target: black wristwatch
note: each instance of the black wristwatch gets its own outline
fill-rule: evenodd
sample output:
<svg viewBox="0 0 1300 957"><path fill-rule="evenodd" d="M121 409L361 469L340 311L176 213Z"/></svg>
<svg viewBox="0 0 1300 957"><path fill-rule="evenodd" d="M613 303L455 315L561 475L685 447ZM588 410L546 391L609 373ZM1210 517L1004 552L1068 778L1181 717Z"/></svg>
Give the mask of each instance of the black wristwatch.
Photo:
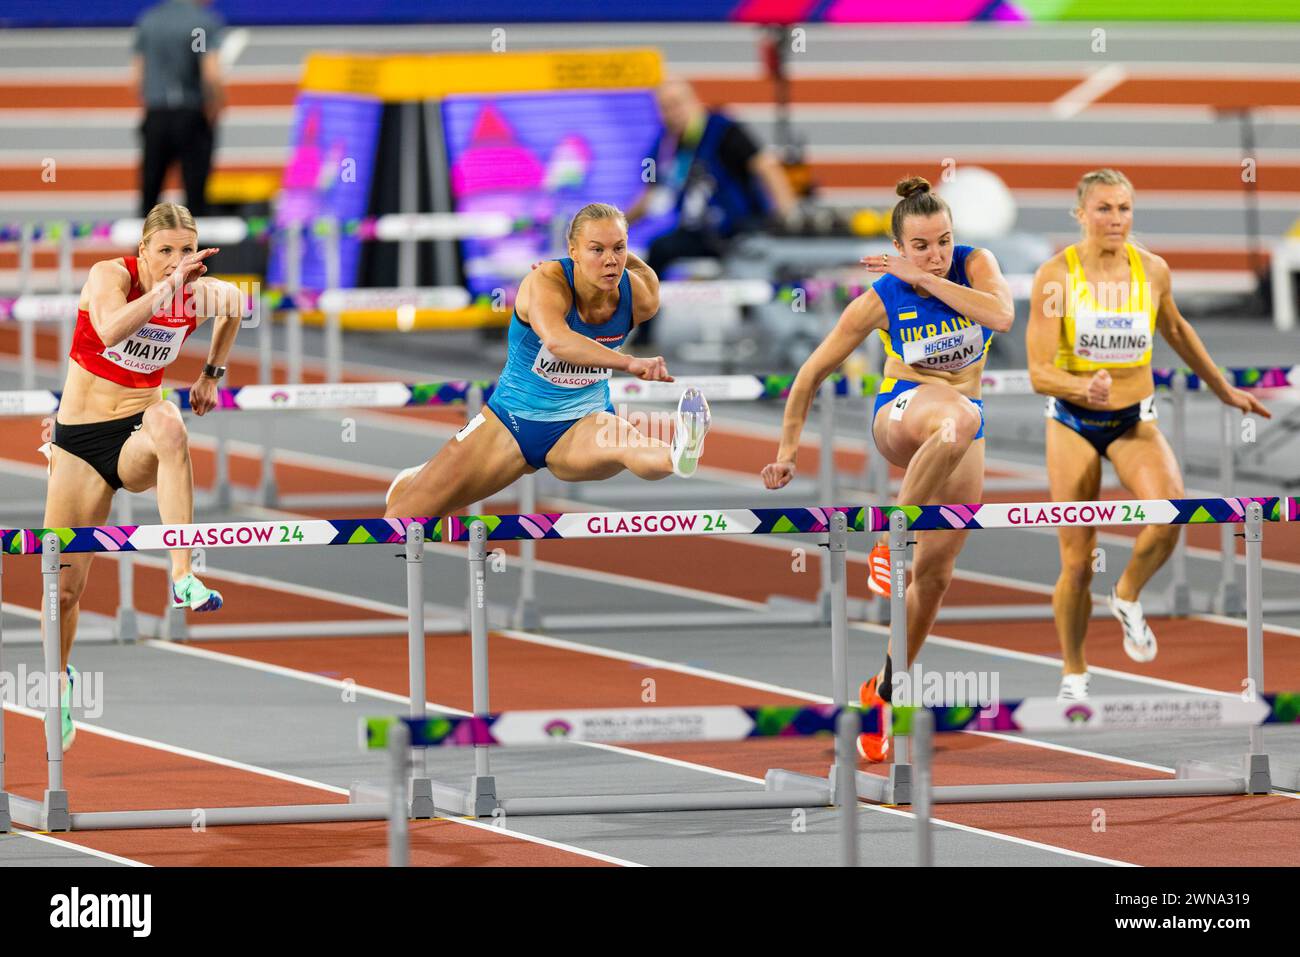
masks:
<svg viewBox="0 0 1300 957"><path fill-rule="evenodd" d="M202 375L215 380L221 379L226 373L227 369L223 366L215 366L211 364L205 364Z"/></svg>

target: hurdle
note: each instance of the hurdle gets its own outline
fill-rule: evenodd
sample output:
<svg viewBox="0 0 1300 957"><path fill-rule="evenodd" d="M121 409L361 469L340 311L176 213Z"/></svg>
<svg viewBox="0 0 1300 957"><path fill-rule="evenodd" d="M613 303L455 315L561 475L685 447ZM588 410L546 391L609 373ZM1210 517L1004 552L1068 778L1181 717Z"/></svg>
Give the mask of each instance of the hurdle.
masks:
<svg viewBox="0 0 1300 957"><path fill-rule="evenodd" d="M921 530L981 529L1025 527L1026 521L1043 526L1193 524L1244 524L1247 554L1247 679L1253 695L1262 696L1264 673L1262 601L1262 540L1264 523L1300 521L1300 500L1292 498L1225 498L1115 501L1094 503L1046 503L891 507L881 510L889 532L891 562L890 647L907 648L905 588L909 532ZM1252 724L1247 748L1238 767L1196 761L1179 763L1174 779L1040 784L943 786L933 788L932 799L935 803L1243 794L1267 793L1271 787L1269 760L1258 725ZM895 724L895 756L886 777L859 771L856 775L858 793L863 799L885 804L910 803L914 781L913 768L908 759L908 730ZM1222 726L1224 712L1240 719L1224 702L1234 697L1225 694L1202 725L1188 719L1182 727ZM1057 704L1055 729L1069 726L1071 705L1082 704L1089 711L1089 702ZM774 786L807 787L816 780L800 774L792 778L778 777ZM1164 701L1170 696L1152 696L1156 708L1171 707ZM1108 700L1096 699L1104 714Z"/></svg>
<svg viewBox="0 0 1300 957"><path fill-rule="evenodd" d="M608 512L469 516L438 519L432 540L467 543L473 701L474 716L490 715L487 607L486 542L490 541L567 538L633 537L654 535L814 534L826 536L833 591L831 605L833 706L843 708L848 698L846 557L849 529L861 530L870 519L867 507L828 507L674 511L630 513ZM496 808L507 814L555 814L829 806L835 793L834 785L823 780L807 787L788 787L779 791L767 787L745 791L671 792L641 794L511 797L499 793L486 744L474 744L475 769L466 789L433 779L434 805L454 815L491 816Z"/></svg>
<svg viewBox="0 0 1300 957"><path fill-rule="evenodd" d="M834 735L836 762L840 781L850 782L849 772L856 760L854 743L861 723L857 709L831 706L787 707L700 706L692 707L626 709L582 709L514 711L482 716L469 715L417 719L405 717L368 717L360 720L360 744L363 751L387 750L390 760L389 795L400 794L400 785L408 778L412 752L428 748L579 743L610 743L629 744L738 741L756 738L825 736ZM842 866L857 866L856 799L850 787L837 791L839 861ZM409 830L402 800L391 800L388 822L389 865L399 867L409 865Z"/></svg>
<svg viewBox="0 0 1300 957"><path fill-rule="evenodd" d="M424 718L426 697L423 604L423 549L428 518L210 524L89 527L0 531L0 556L42 555L42 613L46 621L59 621L60 557L68 553L166 550L201 543L204 548L345 545L403 545L407 600L410 717ZM4 724L0 715L0 819L8 830L12 823L47 831L58 831L192 826L196 809L210 825L386 820L389 810L385 803L356 800L335 804L291 805L75 812L64 781L59 698L59 637L55 628L46 628L43 641L45 696L46 787L41 801L4 792ZM434 814L430 779L412 774L404 800L411 817L426 818Z"/></svg>
<svg viewBox="0 0 1300 957"><path fill-rule="evenodd" d="M1248 675L1259 688L1263 678L1261 542L1264 513L1273 521L1296 521L1297 499L1220 499L1216 498L1086 503L1029 503L1005 505L898 506L879 508L833 506L801 509L700 510L450 516L435 523L437 540L468 543L474 716L491 714L488 690L486 543L490 541L688 535L825 533L833 586L831 633L832 701L841 708L848 699L846 558L849 530L868 532L890 531L894 589L891 599L891 642L905 648L905 590L907 531L961 528L1017 528L1032 525L1246 523L1251 624ZM824 779L773 768L765 777L767 795L681 794L512 798L498 793L486 746L475 746L475 771L466 788L433 781L435 804L451 813L488 817L498 807L508 814L592 813L744 807L790 806L780 796L802 805L815 803L836 793L834 774ZM1260 741L1252 737L1246 776L1211 785L1205 779L1130 783L1132 795L1243 793L1268 783L1268 760ZM904 738L888 779L858 771L855 780L859 797L881 803L907 803L911 779ZM1009 791L990 787L982 800L1003 800ZM1086 797L1100 793L1083 781L1071 793ZM936 789L936 801L948 799L952 792ZM1013 791L1036 799L1046 791Z"/></svg>

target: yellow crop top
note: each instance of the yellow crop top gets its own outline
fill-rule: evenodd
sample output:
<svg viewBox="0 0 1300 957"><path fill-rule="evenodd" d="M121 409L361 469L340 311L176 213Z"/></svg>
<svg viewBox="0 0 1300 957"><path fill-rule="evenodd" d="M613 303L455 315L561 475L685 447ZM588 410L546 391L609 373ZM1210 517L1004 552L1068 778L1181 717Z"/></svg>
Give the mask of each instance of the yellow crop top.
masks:
<svg viewBox="0 0 1300 957"><path fill-rule="evenodd" d="M1152 294L1137 248L1126 243L1130 266L1130 283L1104 284L1099 291L1086 280L1076 248L1072 245L1065 250L1067 269L1067 293L1055 366L1070 371L1092 371L1104 368L1124 368L1150 364L1158 309L1158 305Z"/></svg>

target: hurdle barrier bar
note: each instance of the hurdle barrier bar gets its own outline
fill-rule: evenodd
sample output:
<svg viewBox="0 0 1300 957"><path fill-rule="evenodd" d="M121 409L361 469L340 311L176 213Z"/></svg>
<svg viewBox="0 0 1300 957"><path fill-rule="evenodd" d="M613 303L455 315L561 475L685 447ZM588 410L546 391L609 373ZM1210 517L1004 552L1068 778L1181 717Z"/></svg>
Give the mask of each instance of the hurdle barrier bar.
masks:
<svg viewBox="0 0 1300 957"><path fill-rule="evenodd" d="M436 716L419 719L399 717L368 717L360 720L360 744L364 751L386 750L391 758L389 795L406 777L412 749L425 753L432 747L473 746L476 756L492 746L576 743L661 743L738 741L756 738L834 736L837 779L848 785L834 794L819 791L809 795L816 800L808 805L754 804L746 798L765 795L763 790L700 793L701 809L734 809L760 807L834 806L838 812L838 859L842 866L857 866L857 800L851 789L851 771L857 761L855 743L861 717L856 709L837 706L765 706L761 707L707 706L699 707L624 709L572 709L549 711L518 711L482 716ZM409 860L408 821L402 801L391 801L388 823L389 865L405 867ZM498 805L504 813L608 813L610 809L534 812L517 810L525 799L506 799ZM634 812L645 809L633 806L614 807L613 812ZM648 808L649 811L691 810L695 807Z"/></svg>
<svg viewBox="0 0 1300 957"><path fill-rule="evenodd" d="M840 812L840 862L851 867L857 864L856 813L858 795L854 793L852 772L858 762L854 741L860 731L914 737L914 785L909 801L916 820L917 865L932 866L931 803L941 799L932 784L932 740L935 732L990 731L1001 733L1082 733L1101 730L1201 730L1245 727L1258 736L1263 724L1300 725L1300 692L1280 692L1253 696L1176 693L1098 696L1086 702L1064 702L1048 697L990 701L985 703L894 706L886 719L877 709L863 710L855 705L736 706L731 705L625 708L566 708L511 711L484 714L362 718L359 723L361 748L368 751L387 750L391 759L391 780L399 786L406 778L411 755L432 748L472 747L476 754L494 747L599 744L629 745L695 742L734 742L773 737L835 736L835 806ZM407 821L402 801L390 805L390 859L400 859ZM631 813L645 809L627 806L614 809L557 811L547 813ZM520 813L518 803L505 798L498 806L505 814ZM1250 793L1268 793L1267 781L1255 778ZM1116 794L1096 796L1130 796L1121 788ZM1240 792L1220 788L1215 794Z"/></svg>
<svg viewBox="0 0 1300 957"><path fill-rule="evenodd" d="M1262 584L1262 538L1264 521L1300 521L1300 500L1284 498L1142 500L1090 503L1032 503L989 506L928 506L887 509L893 587L891 592L890 649L907 648L905 587L909 531L925 530L1019 528L1026 513L1041 512L1032 518L1036 525L1153 525L1210 523L1245 524L1247 579L1247 688L1264 688ZM1201 762L1180 763L1174 779L1040 784L948 786L933 788L934 803L1021 800L1059 800L1116 797L1172 796L1267 793L1271 786L1269 760L1258 728L1252 728L1247 750L1238 768ZM907 731L895 724L895 756L887 778L859 772L856 777L860 797L886 804L908 803L915 782L908 756ZM1094 706L1088 702L1058 705L1058 710L1082 703L1086 710ZM806 787L806 777L802 776L794 783ZM1075 519L1063 513L1072 507ZM1234 696L1226 695L1218 702L1232 700Z"/></svg>
<svg viewBox="0 0 1300 957"><path fill-rule="evenodd" d="M0 530L0 556L42 555L42 613L47 621L59 621L60 557L67 553L166 550L201 543L203 547L306 546L361 544L389 546L403 543L407 599L410 717L422 720L426 703L423 604L423 551L427 518L136 526ZM41 802L9 793L7 799L12 822L47 831L110 829L149 827L191 827L194 809L73 812L63 778L63 757L58 692L60 669L60 639L56 628L46 628L43 645L46 688L44 725L48 782ZM202 809L208 825L385 820L390 812L386 802L350 801L343 804L225 807ZM429 779L417 773L410 776L406 804L412 817L429 818L434 812ZM0 791L3 795L3 740L0 736Z"/></svg>

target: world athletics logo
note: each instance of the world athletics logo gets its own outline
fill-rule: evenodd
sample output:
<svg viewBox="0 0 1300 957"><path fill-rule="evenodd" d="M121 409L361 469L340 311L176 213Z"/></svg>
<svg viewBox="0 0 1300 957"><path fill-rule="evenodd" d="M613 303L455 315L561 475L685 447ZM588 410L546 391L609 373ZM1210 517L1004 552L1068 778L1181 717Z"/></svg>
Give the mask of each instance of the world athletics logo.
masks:
<svg viewBox="0 0 1300 957"><path fill-rule="evenodd" d="M1075 704L1065 710L1064 717L1072 724L1080 725L1088 723L1095 713L1086 704Z"/></svg>
<svg viewBox="0 0 1300 957"><path fill-rule="evenodd" d="M572 725L568 722L562 719L555 719L546 723L543 727L543 731L547 736L555 738L565 738L569 736L573 729Z"/></svg>

